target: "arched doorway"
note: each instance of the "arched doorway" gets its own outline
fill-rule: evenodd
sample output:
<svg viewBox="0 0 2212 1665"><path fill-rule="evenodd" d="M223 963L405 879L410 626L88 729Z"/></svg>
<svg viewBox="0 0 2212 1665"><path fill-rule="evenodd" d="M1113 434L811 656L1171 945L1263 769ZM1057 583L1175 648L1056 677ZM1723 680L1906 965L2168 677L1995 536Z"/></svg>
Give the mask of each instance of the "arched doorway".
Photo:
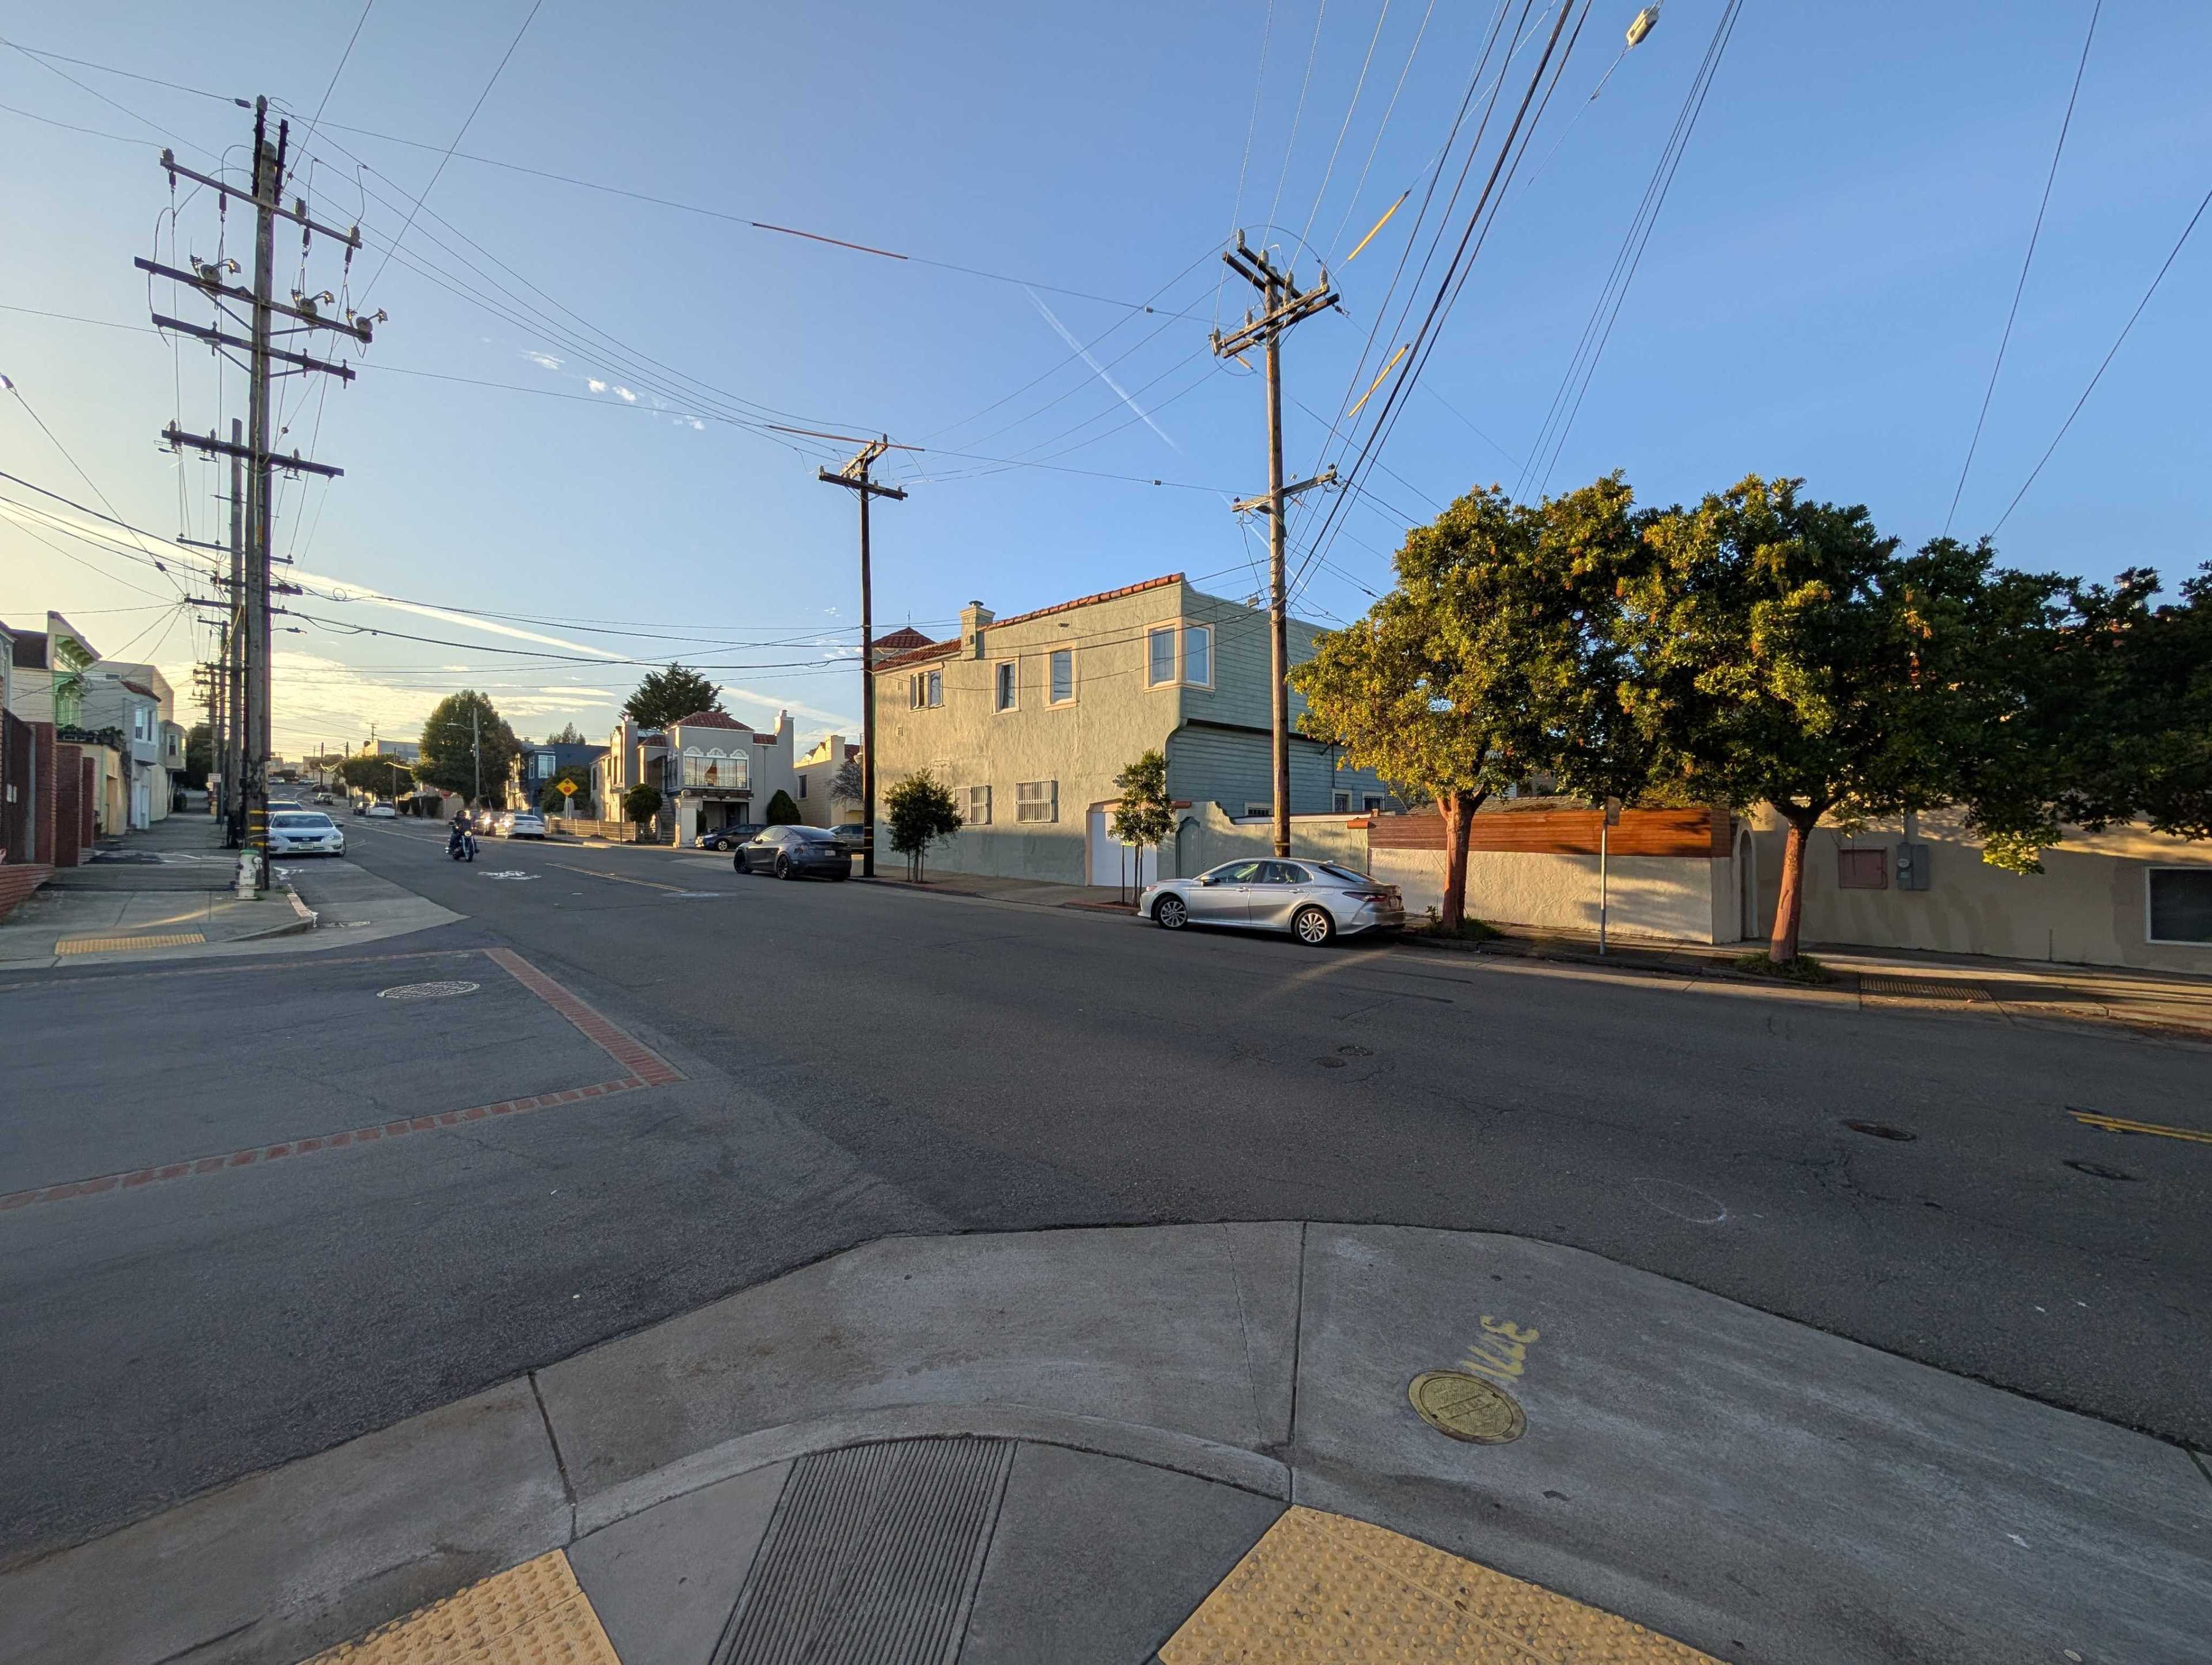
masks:
<svg viewBox="0 0 2212 1665"><path fill-rule="evenodd" d="M1735 863L1739 900L1739 938L1748 940L1761 935L1754 840L1748 827L1738 830Z"/></svg>

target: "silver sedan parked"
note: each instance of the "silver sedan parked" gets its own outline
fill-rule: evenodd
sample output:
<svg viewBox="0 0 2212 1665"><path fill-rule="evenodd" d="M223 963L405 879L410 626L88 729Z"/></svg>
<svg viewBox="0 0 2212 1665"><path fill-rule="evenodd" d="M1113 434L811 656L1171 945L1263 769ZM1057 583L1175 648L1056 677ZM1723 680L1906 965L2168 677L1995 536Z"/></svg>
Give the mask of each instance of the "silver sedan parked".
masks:
<svg viewBox="0 0 2212 1665"><path fill-rule="evenodd" d="M1310 946L1324 945L1338 936L1402 927L1406 917L1399 889L1334 864L1310 860L1245 860L1227 863L1192 878L1164 880L1145 888L1139 897L1139 912L1167 930L1197 925L1287 932Z"/></svg>

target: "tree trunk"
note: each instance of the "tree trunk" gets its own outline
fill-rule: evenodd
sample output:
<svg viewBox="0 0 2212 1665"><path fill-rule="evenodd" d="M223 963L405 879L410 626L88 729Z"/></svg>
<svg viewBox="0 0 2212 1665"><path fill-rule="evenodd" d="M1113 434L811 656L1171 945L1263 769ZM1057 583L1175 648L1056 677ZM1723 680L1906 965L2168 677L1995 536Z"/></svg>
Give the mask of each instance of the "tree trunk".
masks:
<svg viewBox="0 0 2212 1665"><path fill-rule="evenodd" d="M1439 808L1445 827L1445 867L1439 923L1444 930L1457 933L1464 925L1466 886L1471 817L1487 796L1487 793L1449 793L1439 798Z"/></svg>
<svg viewBox="0 0 2212 1665"><path fill-rule="evenodd" d="M1777 965L1792 964L1797 957L1803 896L1805 857L1810 834L1819 817L1817 811L1809 817L1790 816L1784 848L1778 903L1770 940L1770 960Z"/></svg>

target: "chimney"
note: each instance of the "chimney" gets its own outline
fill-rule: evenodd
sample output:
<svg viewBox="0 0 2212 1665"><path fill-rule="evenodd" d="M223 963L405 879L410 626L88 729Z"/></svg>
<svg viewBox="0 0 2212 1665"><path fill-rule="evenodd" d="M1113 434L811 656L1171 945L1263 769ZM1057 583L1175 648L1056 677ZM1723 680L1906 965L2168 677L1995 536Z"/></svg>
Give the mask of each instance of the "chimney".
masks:
<svg viewBox="0 0 2212 1665"><path fill-rule="evenodd" d="M972 601L961 611L963 653L969 658L981 659L985 657L984 629L993 620L995 616L979 601Z"/></svg>

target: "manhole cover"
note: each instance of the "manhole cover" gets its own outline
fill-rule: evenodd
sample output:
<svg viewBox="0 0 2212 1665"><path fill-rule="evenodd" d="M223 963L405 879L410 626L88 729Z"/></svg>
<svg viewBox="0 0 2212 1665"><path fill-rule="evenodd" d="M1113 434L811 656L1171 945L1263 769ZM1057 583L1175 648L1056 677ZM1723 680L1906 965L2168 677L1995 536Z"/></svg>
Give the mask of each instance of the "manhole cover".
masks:
<svg viewBox="0 0 2212 1665"><path fill-rule="evenodd" d="M1516 1439L1525 1431L1525 1414L1517 1401L1502 1389L1481 1378L1455 1371L1427 1371L1415 1376L1408 1387L1408 1398L1421 1419L1446 1436L1465 1443L1497 1445Z"/></svg>
<svg viewBox="0 0 2212 1665"><path fill-rule="evenodd" d="M465 981L441 981L398 986L380 991L378 998L390 1000L410 1001L465 995L477 991L481 987L477 982Z"/></svg>
<svg viewBox="0 0 2212 1665"><path fill-rule="evenodd" d="M2094 1162L2081 1159L2065 1159L2064 1165L2086 1176L2110 1181L2136 1182L2139 1176Z"/></svg>
<svg viewBox="0 0 2212 1665"><path fill-rule="evenodd" d="M1848 1120L1842 1124L1849 1130L1875 1138L1902 1142L1911 1142L1918 1136L1911 1131L1889 1124L1868 1121Z"/></svg>
<svg viewBox="0 0 2212 1665"><path fill-rule="evenodd" d="M1368 1057L1373 1055L1371 1049L1355 1044L1347 1043L1340 1046L1337 1049L1340 1054L1348 1057Z"/></svg>
<svg viewBox="0 0 2212 1665"><path fill-rule="evenodd" d="M1346 1060L1340 1057L1323 1056L1314 1060L1318 1066L1327 1069L1339 1069L1346 1067Z"/></svg>

